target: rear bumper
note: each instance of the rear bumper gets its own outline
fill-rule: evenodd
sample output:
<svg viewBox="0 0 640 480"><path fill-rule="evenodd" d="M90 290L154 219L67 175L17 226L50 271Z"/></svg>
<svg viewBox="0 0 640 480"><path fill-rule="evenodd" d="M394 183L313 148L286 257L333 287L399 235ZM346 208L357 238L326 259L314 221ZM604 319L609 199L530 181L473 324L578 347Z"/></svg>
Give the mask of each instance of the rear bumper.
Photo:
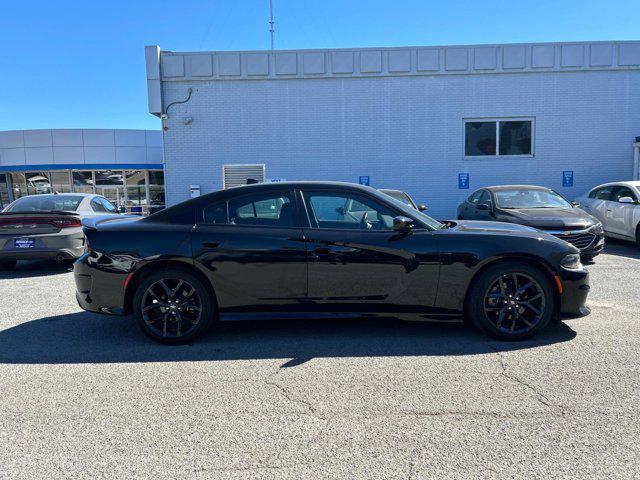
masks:
<svg viewBox="0 0 640 480"><path fill-rule="evenodd" d="M585 269L579 270L563 270L559 276L562 286L562 293L560 296L560 318L572 318L583 317L589 314L590 310L586 305L588 294L590 290L589 279L589 272Z"/></svg>
<svg viewBox="0 0 640 480"><path fill-rule="evenodd" d="M88 254L83 254L74 264L74 277L76 285L76 299L80 307L85 310L100 313L116 315L123 315L127 313L125 309L125 290L124 285L126 277L126 273L119 273L100 270L87 265Z"/></svg>
<svg viewBox="0 0 640 480"><path fill-rule="evenodd" d="M83 247L78 250L68 249L51 250L47 249L30 249L20 250L0 251L0 261L23 260L42 260L46 259L55 260L70 260L78 258L83 253Z"/></svg>
<svg viewBox="0 0 640 480"><path fill-rule="evenodd" d="M46 259L69 260L78 258L84 253L84 237L81 228L69 228L59 232L46 234L0 235L0 261L13 260L25 260ZM29 239L33 241L33 248L15 248L17 239Z"/></svg>

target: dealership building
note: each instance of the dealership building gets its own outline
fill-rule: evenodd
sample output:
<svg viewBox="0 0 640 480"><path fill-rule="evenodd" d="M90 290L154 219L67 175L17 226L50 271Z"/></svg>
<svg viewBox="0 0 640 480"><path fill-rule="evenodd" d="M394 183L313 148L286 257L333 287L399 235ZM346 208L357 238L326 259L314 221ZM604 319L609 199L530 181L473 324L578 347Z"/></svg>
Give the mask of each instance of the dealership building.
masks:
<svg viewBox="0 0 640 480"><path fill-rule="evenodd" d="M318 50L218 52L171 52L152 45L145 48L149 112L162 118L167 204L173 204L193 196L244 183L250 178L260 181L295 180L333 180L364 183L379 188L404 189L438 218L452 216L458 203L474 189L493 184L536 184L549 186L571 199L602 182L637 178L640 125L640 42L584 42L564 43Z"/></svg>
<svg viewBox="0 0 640 480"><path fill-rule="evenodd" d="M125 211L137 213L147 213L150 207L159 208L164 205L164 182L162 136L161 131L88 129L54 129L50 130L26 130L0 131L0 209L11 201L26 195L49 193L79 192L101 194Z"/></svg>

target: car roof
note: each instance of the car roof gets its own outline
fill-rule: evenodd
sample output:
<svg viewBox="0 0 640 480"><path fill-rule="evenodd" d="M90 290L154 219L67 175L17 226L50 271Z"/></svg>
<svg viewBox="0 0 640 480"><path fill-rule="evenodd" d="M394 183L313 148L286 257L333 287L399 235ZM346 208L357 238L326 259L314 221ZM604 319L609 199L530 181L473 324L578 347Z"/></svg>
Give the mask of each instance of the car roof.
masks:
<svg viewBox="0 0 640 480"><path fill-rule="evenodd" d="M382 189L378 189L379 191L384 193L389 192L399 193L403 194L406 193L402 190L394 189L380 188Z"/></svg>
<svg viewBox="0 0 640 480"><path fill-rule="evenodd" d="M74 196L86 198L101 197L101 195L95 194L82 193L68 192L62 192L64 193L50 194L36 194L40 198L52 197L65 196ZM20 197L21 198L25 198L30 197L35 195L26 195L28 196Z"/></svg>
<svg viewBox="0 0 640 480"><path fill-rule="evenodd" d="M640 180L633 180L631 181L621 181L604 183L591 188L589 191L592 191L598 188L610 186L615 186L619 185L628 186L632 186L638 188L640 188Z"/></svg>
<svg viewBox="0 0 640 480"><path fill-rule="evenodd" d="M492 191L510 190L514 189L531 190L550 190L550 188L542 186L532 185L499 185L495 186L482 187L484 189Z"/></svg>
<svg viewBox="0 0 640 480"><path fill-rule="evenodd" d="M378 193L378 190L369 186L349 182L329 181L286 181L282 182L270 182L258 183L246 185L242 185L213 193L213 194L226 193L249 192L265 190L279 190L285 188L310 188L329 189L335 187Z"/></svg>

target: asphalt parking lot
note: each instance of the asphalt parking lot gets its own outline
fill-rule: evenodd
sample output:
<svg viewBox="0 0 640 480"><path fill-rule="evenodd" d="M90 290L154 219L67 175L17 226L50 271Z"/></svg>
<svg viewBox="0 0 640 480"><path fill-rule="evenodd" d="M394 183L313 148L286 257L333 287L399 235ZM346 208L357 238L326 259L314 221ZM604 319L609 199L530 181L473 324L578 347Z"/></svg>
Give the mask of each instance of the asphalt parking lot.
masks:
<svg viewBox="0 0 640 480"><path fill-rule="evenodd" d="M145 338L130 318L107 317L81 311L75 303L73 277L64 267L43 263L21 263L14 272L0 272L0 478L402 478L637 478L640 462L640 251L631 244L610 241L605 252L590 266L592 315L550 327L543 335L522 343L503 343L489 339L461 325L410 323L393 319L298 322L246 322L223 325L194 346L162 347Z"/></svg>

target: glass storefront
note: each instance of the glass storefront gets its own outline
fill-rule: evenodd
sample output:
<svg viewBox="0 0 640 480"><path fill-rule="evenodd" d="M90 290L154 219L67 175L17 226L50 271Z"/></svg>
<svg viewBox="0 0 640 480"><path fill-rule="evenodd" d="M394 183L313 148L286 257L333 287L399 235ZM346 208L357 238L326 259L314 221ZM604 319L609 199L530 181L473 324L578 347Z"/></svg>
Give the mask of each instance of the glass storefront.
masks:
<svg viewBox="0 0 640 480"><path fill-rule="evenodd" d="M7 180L7 174L0 174L0 210L10 203L9 198L9 192Z"/></svg>
<svg viewBox="0 0 640 480"><path fill-rule="evenodd" d="M12 200L28 195L58 192L63 193L67 192L94 193L104 196L124 212L131 213L147 214L164 208L164 172L160 170L61 170L57 171L41 171L0 174L0 208L4 207Z"/></svg>

